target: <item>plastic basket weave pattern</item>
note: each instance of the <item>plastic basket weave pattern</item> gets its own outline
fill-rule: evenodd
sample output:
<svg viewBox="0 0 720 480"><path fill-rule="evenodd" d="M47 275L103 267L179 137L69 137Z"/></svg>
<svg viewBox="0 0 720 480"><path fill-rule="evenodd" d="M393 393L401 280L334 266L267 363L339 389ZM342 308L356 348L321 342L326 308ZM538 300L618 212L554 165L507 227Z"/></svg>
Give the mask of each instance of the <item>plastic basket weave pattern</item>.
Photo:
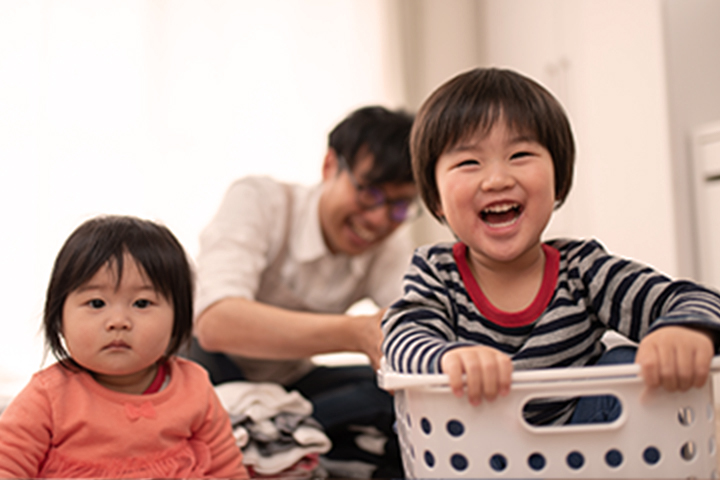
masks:
<svg viewBox="0 0 720 480"><path fill-rule="evenodd" d="M637 365L538 370L513 373L513 382L509 395L477 406L471 406L466 397L458 398L451 393L445 375L408 375L393 373L384 366L379 373L380 387L394 391L398 430L406 476L418 478L718 478L716 454L715 418L711 381L699 389L672 393L662 389L646 391ZM529 425L522 417L523 406L531 399L614 394L622 403L622 414L612 423L541 427ZM713 360L713 372L720 371L720 357Z"/></svg>

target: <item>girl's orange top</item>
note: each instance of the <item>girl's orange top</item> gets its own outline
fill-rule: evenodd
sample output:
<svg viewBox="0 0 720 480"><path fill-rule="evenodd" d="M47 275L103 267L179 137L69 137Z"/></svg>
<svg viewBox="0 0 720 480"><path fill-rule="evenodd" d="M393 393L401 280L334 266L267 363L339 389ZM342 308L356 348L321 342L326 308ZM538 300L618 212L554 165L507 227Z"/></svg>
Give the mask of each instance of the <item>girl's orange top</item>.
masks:
<svg viewBox="0 0 720 480"><path fill-rule="evenodd" d="M228 415L220 403L204 370L196 364L181 358L173 358L167 363L170 379L168 385L157 393L134 395L112 391L100 385L85 371L72 371L55 364L37 373L0 416L0 478L68 477L119 478L248 478L239 448L235 444Z"/></svg>

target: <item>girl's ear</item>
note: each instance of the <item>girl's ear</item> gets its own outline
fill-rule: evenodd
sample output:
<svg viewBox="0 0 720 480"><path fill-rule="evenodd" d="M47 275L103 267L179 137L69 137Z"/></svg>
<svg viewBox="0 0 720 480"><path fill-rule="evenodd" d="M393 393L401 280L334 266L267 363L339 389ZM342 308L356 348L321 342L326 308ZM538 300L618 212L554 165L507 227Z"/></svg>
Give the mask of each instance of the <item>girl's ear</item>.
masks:
<svg viewBox="0 0 720 480"><path fill-rule="evenodd" d="M327 152L323 161L322 172L322 176L323 182L333 178L337 175L339 166L338 167L338 163L337 154L333 148L328 148Z"/></svg>

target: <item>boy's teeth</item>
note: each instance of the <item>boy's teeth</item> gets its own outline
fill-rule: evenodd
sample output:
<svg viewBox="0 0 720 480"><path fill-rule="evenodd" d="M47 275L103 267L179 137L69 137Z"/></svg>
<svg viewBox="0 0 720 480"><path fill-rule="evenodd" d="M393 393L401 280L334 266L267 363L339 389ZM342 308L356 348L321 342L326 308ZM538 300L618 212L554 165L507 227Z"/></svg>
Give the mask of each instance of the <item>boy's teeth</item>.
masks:
<svg viewBox="0 0 720 480"><path fill-rule="evenodd" d="M518 207L518 204L504 204L500 205L495 205L488 207L482 211L484 212L482 213L504 213L509 211L513 209L514 208Z"/></svg>
<svg viewBox="0 0 720 480"><path fill-rule="evenodd" d="M502 204L497 204L489 206L481 211L481 217L484 222L497 228L508 226L516 222L520 215L522 207L517 203L506 203Z"/></svg>

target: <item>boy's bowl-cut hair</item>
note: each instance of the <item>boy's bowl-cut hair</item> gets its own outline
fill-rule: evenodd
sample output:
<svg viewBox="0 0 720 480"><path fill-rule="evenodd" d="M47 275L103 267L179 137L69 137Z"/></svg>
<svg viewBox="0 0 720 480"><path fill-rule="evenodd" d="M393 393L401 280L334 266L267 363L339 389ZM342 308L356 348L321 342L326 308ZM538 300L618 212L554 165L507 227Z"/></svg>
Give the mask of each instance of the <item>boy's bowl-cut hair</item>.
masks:
<svg viewBox="0 0 720 480"><path fill-rule="evenodd" d="M46 346L61 364L68 367L82 368L73 361L65 347L62 339L63 325L62 317L64 304L68 295L92 278L98 270L110 262L116 269L118 286L122 278L124 254L129 253L142 268L156 290L173 305L174 321L170 342L165 357L173 355L189 340L192 332L193 306L193 277L187 256L182 246L169 229L150 221L128 216L101 216L89 220L80 225L68 238L57 255L47 290L43 321Z"/></svg>
<svg viewBox="0 0 720 480"><path fill-rule="evenodd" d="M571 187L574 165L575 149L572 131L566 115L560 103L543 87L536 82L513 71L493 68L478 68L458 75L435 90L424 103L417 115L411 133L410 144L413 172L424 203L432 214L442 221L437 212L440 200L435 175L436 164L441 155L460 141L478 132L488 133L499 119L506 122L508 127L520 133L529 135L549 151L554 164L556 209L563 203Z"/></svg>

